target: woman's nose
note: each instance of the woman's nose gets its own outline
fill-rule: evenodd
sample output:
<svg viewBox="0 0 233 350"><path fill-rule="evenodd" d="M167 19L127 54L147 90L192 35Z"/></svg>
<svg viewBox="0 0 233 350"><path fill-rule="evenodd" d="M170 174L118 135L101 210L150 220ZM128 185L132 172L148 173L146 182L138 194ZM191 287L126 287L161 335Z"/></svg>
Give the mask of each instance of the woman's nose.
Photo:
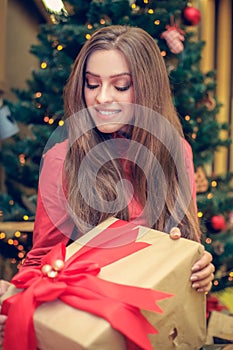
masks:
<svg viewBox="0 0 233 350"><path fill-rule="evenodd" d="M100 104L107 103L109 103L113 101L113 98L111 88L103 85L99 87L96 97L96 102Z"/></svg>

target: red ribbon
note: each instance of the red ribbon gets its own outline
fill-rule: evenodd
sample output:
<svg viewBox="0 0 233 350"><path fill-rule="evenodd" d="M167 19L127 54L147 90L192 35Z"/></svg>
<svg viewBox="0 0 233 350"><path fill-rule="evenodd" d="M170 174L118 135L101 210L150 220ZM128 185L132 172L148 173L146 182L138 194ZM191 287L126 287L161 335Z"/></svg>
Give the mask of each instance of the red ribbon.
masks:
<svg viewBox="0 0 233 350"><path fill-rule="evenodd" d="M134 225L118 220L111 228L119 228L124 234L124 228L134 227L130 235L130 243L113 248L108 248L88 246L84 246L65 262L66 248L62 243L55 246L42 260L42 268L25 269L14 277L11 282L18 288L23 288L23 291L5 300L2 306L2 313L8 315L5 328L4 345L4 350L37 350L33 319L33 313L40 304L57 299L78 309L94 314L107 320L113 328L125 335L129 349L153 349L147 335L151 333L157 334L157 330L153 327L141 313L140 309L150 310L156 312L163 312L155 302L168 297L172 295L150 289L117 284L99 278L98 275L102 267L137 251L146 248L150 244L132 241L132 232L135 236L138 232ZM53 279L43 272L43 265L53 266L58 259L64 261L64 266ZM110 237L106 228L98 237ZM111 236L111 247L114 240ZM118 236L115 242L120 242Z"/></svg>

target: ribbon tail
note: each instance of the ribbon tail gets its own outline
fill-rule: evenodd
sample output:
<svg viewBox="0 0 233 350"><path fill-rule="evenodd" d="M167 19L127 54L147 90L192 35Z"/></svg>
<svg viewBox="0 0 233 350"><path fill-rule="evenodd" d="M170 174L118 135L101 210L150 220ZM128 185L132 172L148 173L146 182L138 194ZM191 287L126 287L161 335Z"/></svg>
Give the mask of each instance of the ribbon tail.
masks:
<svg viewBox="0 0 233 350"><path fill-rule="evenodd" d="M122 333L125 337L142 349L149 350L153 349L152 348L147 334L156 334L157 330L151 325L141 312L140 309L149 310L156 312L163 312L156 303L157 301L172 296L169 294L132 286L126 286L106 281L90 275L82 278L78 291L75 286L69 286L65 295L63 294L60 298L62 301L74 307L106 319L111 325L115 329Z"/></svg>
<svg viewBox="0 0 233 350"><path fill-rule="evenodd" d="M126 346L127 350L141 350L143 349L129 339L127 337L126 339Z"/></svg>
<svg viewBox="0 0 233 350"><path fill-rule="evenodd" d="M153 348L150 341L148 337L149 334L157 334L158 332L148 321L145 316L141 313L140 309L127 307L123 305L118 308L119 315L118 313L118 321L114 318L111 326L123 334L124 334L127 340L128 344L132 344L128 347L132 349L133 343L137 350L137 348L147 350L152 350Z"/></svg>
<svg viewBox="0 0 233 350"><path fill-rule="evenodd" d="M112 327L118 331L122 334L128 339L135 344L141 349L152 350L152 347L147 334L156 334L157 330L153 327L141 313L139 309L115 300L110 299L103 296L97 295L95 299L89 296L86 300L82 295L81 297L77 296L72 299L72 303L68 296L69 295L64 295L59 298L64 302L82 311L88 312L104 319L108 321ZM83 292L85 293L85 289Z"/></svg>
<svg viewBox="0 0 233 350"><path fill-rule="evenodd" d="M157 301L165 299L174 296L171 294L167 293L156 290L152 290L152 289L134 286L120 284L106 281L107 280L101 280L101 284L105 295L107 296L111 295L111 298L114 299L119 300L127 304L140 309L150 310L154 312L161 313L164 311L157 305Z"/></svg>
<svg viewBox="0 0 233 350"><path fill-rule="evenodd" d="M156 304L157 301L174 296L168 293L141 287L126 285L108 281L91 275L81 275L80 273L80 278L78 286L84 288L87 290L92 291L96 295L100 295L106 298L110 298L113 300L135 307L146 310L150 310L154 312L163 313L162 309ZM71 291L72 286L69 286ZM74 291L71 293L75 293L75 289Z"/></svg>
<svg viewBox="0 0 233 350"><path fill-rule="evenodd" d="M5 327L4 334L3 346L3 350L37 350L36 337L33 322L33 315L34 311L38 305L35 301L33 293L27 293L27 289L26 291L22 292L19 298L14 302L13 297L7 299L3 302L2 309L2 313L7 314L8 316ZM19 297L19 295L16 296Z"/></svg>
<svg viewBox="0 0 233 350"><path fill-rule="evenodd" d="M114 316L110 314L109 322L111 322L112 327L117 330L125 336L129 345L130 344L132 349L132 342L136 348L147 350L153 350L152 346L148 337L149 334L157 334L158 332L147 320L142 314L140 310L136 308L126 307L123 304L119 305L117 311L115 308L115 303L113 300L113 308Z"/></svg>

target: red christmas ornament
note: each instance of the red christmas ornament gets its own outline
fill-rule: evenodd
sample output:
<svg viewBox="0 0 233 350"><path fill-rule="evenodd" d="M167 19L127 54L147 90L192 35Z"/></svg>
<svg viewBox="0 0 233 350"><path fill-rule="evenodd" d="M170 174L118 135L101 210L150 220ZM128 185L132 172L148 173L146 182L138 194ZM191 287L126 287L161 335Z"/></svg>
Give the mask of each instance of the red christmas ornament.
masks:
<svg viewBox="0 0 233 350"><path fill-rule="evenodd" d="M196 8L191 6L187 6L183 11L182 16L183 14L184 24L187 25L196 25L200 22L201 18L201 12Z"/></svg>
<svg viewBox="0 0 233 350"><path fill-rule="evenodd" d="M224 230L226 228L226 224L225 219L223 215L216 215L212 217L211 218L211 226L212 226L214 230L219 231Z"/></svg>

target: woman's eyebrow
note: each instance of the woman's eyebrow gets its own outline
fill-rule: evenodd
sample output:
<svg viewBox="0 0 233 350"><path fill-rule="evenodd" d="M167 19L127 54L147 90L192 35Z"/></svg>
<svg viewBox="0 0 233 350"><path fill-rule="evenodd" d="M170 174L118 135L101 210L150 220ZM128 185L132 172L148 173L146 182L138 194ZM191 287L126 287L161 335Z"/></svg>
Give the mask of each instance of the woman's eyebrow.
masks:
<svg viewBox="0 0 233 350"><path fill-rule="evenodd" d="M120 77L126 75L131 77L131 74L128 72L123 72L121 73L115 74L110 76L110 78ZM100 75L98 75L89 71L85 71L87 72L85 73L93 76L96 77L100 77Z"/></svg>

